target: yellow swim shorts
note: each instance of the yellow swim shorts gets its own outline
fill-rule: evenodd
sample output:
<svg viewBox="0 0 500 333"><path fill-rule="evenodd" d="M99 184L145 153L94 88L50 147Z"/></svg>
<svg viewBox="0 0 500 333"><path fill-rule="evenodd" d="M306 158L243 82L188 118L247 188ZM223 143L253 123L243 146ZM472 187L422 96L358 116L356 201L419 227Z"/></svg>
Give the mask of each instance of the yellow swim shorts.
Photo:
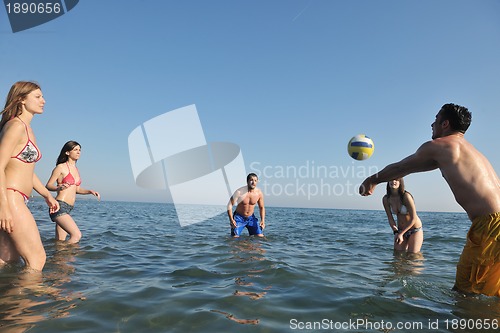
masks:
<svg viewBox="0 0 500 333"><path fill-rule="evenodd" d="M469 293L483 294L490 296L500 296L500 212L475 218L468 232L466 243L457 265L456 279L455 286L458 290Z"/></svg>

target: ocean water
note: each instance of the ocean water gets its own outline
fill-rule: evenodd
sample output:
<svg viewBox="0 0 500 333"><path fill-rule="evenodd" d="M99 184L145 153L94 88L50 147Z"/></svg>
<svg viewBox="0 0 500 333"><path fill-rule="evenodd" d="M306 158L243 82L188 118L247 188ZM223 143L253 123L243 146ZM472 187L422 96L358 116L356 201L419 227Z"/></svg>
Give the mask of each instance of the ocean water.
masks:
<svg viewBox="0 0 500 333"><path fill-rule="evenodd" d="M48 217L43 200L33 199L30 207L38 223L48 258L43 274L23 274L19 265L0 268L0 332L246 332L497 332L500 318L500 299L493 297L467 297L451 291L455 275L455 266L461 252L470 222L464 213L419 213L424 225L424 243L421 257L394 253L392 249L392 234L383 211L369 211L281 208L267 207L265 238L243 236L238 240L230 238L227 216L222 215L203 223L181 228L178 224L173 206L168 204L78 201L72 214L83 232L82 242L74 247L54 242L54 225Z"/></svg>

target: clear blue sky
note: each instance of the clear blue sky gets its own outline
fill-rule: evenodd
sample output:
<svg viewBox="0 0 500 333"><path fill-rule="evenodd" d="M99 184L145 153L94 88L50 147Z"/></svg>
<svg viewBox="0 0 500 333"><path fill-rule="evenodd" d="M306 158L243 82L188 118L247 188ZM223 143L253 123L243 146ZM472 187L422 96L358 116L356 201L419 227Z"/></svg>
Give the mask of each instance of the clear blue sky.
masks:
<svg viewBox="0 0 500 333"><path fill-rule="evenodd" d="M44 183L48 179L58 153L65 141L76 140L82 144L82 157L78 163L85 187L100 191L104 200L145 201L163 202L166 197L163 192L143 189L135 185L128 154L128 134L143 122L173 109L196 104L207 141L234 142L241 148L247 171L260 173L261 187L266 187L266 205L274 206L380 209L384 186L379 186L372 197L364 198L354 193L366 175L412 153L431 136L431 123L442 104L453 102L467 106L473 112L473 122L466 137L489 158L495 169L500 173L500 160L496 135L500 118L500 2L495 0L344 1L336 0L213 1L167 0L84 0L68 13L50 22L22 32L12 34L4 6L0 10L0 96L4 99L11 85L17 80L34 80L40 83L47 102L44 115L36 116L32 124L44 157L35 170ZM417 210L440 211L461 211L438 171L406 177L407 188L415 196ZM347 141L357 133L364 133L375 139L375 153L368 161L353 161L346 153ZM315 169L328 169L328 175L314 175ZM294 178L293 170L303 173Z"/></svg>

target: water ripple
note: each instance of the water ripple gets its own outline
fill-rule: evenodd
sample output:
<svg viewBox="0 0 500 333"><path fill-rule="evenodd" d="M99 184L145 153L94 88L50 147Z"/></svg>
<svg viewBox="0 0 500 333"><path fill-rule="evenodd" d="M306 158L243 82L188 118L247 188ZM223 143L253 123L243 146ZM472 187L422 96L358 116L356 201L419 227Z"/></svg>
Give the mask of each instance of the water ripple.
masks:
<svg viewBox="0 0 500 333"><path fill-rule="evenodd" d="M424 223L425 237L422 253L418 256L394 253L385 215L383 211L365 211L268 208L266 238L246 237L235 239L229 237L227 217L221 216L210 221L208 225L197 225L180 228L172 205L79 201L73 214L84 235L80 245L68 246L53 240L54 224L47 218L43 203L36 200L29 204L38 222L48 257L47 265L42 275L36 277L23 275L21 264L0 268L0 326L3 332L199 332L286 332L291 330L291 321L316 322L326 319L336 322L359 320L375 323L379 322L416 321L427 324L431 320L448 320L460 318L500 318L499 300L485 297L465 298L451 291L454 282L455 266L462 249L469 223L465 214L445 213L419 213ZM436 332L446 332L442 325ZM452 224L455 229L441 227Z"/></svg>

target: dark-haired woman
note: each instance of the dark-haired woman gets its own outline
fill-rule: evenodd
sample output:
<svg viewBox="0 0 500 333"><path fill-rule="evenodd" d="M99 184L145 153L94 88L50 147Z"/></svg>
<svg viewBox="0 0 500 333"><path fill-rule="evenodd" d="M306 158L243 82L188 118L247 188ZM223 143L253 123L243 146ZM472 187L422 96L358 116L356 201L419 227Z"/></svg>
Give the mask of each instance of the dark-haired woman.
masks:
<svg viewBox="0 0 500 333"><path fill-rule="evenodd" d="M69 233L68 243L77 243L81 239L82 235L80 230L70 214L75 204L77 194L91 194L95 196L100 200L100 194L96 191L85 189L80 186L81 182L80 174L76 166L76 163L80 157L81 151L81 147L79 143L75 141L68 141L63 147L57 159L56 166L52 172L52 174L45 187L51 191L57 191L56 199L59 203L60 207L59 211L50 214L51 220L56 223L55 236L57 240L65 241Z"/></svg>
<svg viewBox="0 0 500 333"><path fill-rule="evenodd" d="M413 253L418 253L422 247L423 241L423 234L422 223L416 212L415 204L411 194L405 190L403 178L391 180L387 184L387 192L383 199L383 205L387 215L389 223L394 234L394 249L398 251L405 251ZM396 220L393 218L396 214Z"/></svg>

